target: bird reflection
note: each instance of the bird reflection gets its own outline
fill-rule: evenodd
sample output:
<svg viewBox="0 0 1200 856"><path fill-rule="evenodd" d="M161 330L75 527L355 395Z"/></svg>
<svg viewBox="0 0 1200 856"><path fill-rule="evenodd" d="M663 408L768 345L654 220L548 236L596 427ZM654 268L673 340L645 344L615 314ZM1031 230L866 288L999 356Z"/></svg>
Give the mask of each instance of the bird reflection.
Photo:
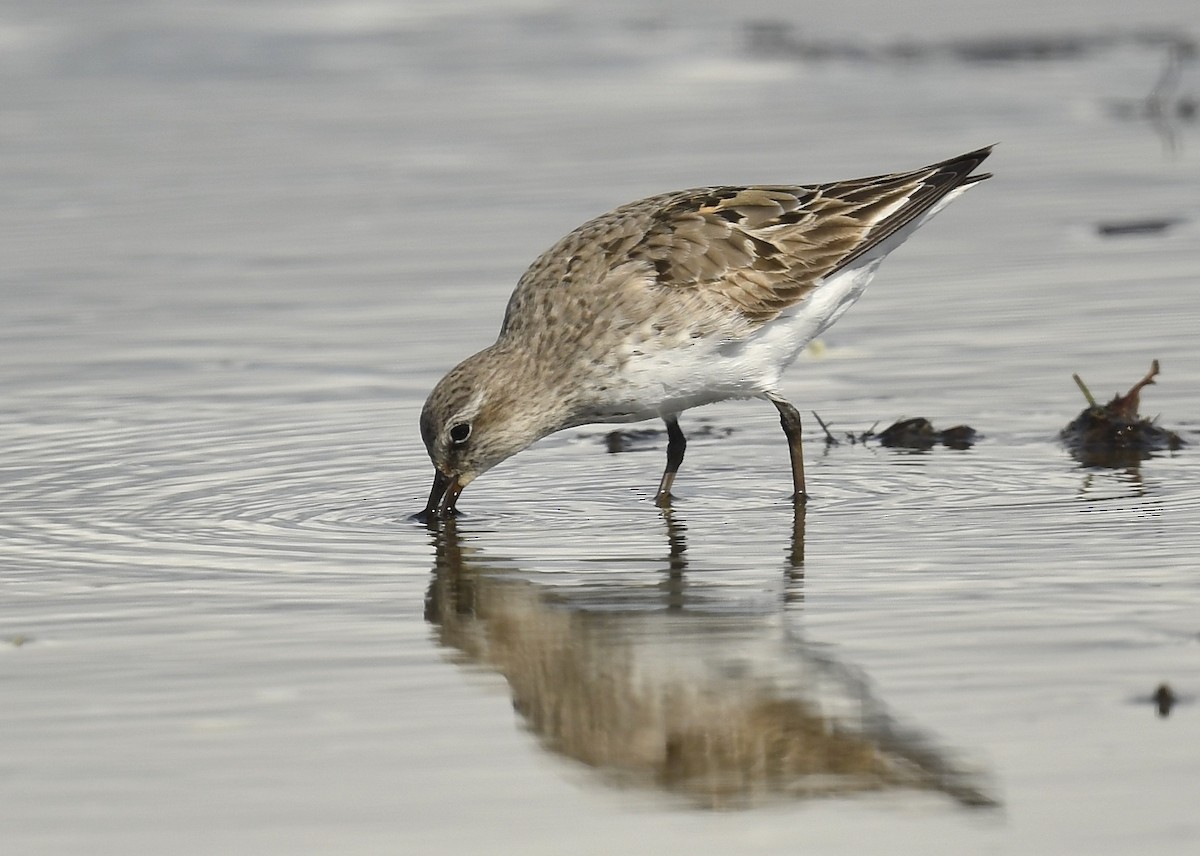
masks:
<svg viewBox="0 0 1200 856"><path fill-rule="evenodd" d="M660 509L665 526L669 550L666 576L663 587L667 594L669 608L682 609L682 594L687 561L686 527L676 515L671 505L668 504ZM794 505L793 528L789 549L785 559L785 576L784 605L802 604L803 598L806 503L800 502Z"/></svg>
<svg viewBox="0 0 1200 856"><path fill-rule="evenodd" d="M584 590L544 584L462 542L455 519L441 520L430 528L436 555L425 604L425 618L437 628L438 642L461 653L469 663L496 671L509 682L515 708L545 748L588 765L604 781L621 786L657 788L706 808L742 807L772 800L842 795L902 788L941 791L963 806L995 806L976 772L963 768L927 738L899 727L858 671L791 632L783 606L768 611L714 604L713 594L688 589L686 525L668 508L663 513L668 550L659 587L640 587L611 582ZM802 590L804 517L799 512L786 562L785 602L795 602Z"/></svg>
<svg viewBox="0 0 1200 856"><path fill-rule="evenodd" d="M681 611L684 605L684 592L685 572L687 568L686 546L686 526L677 519L670 505L670 503L660 509L665 525L668 545L667 572L662 586L667 598L667 608L673 611Z"/></svg>
<svg viewBox="0 0 1200 856"><path fill-rule="evenodd" d="M786 584L784 594L785 604L790 605L803 602L804 564L807 503L799 503L795 505L793 520L793 528L789 551L785 562Z"/></svg>

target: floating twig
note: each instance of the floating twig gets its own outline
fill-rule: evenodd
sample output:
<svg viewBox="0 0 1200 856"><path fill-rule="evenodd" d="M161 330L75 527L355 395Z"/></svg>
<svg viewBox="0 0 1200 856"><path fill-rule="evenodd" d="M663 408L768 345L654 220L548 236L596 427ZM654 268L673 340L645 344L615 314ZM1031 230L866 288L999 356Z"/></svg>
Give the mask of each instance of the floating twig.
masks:
<svg viewBox="0 0 1200 856"><path fill-rule="evenodd" d="M838 445L839 442L831 433L827 425L815 411L810 411L824 432L826 445Z"/></svg>

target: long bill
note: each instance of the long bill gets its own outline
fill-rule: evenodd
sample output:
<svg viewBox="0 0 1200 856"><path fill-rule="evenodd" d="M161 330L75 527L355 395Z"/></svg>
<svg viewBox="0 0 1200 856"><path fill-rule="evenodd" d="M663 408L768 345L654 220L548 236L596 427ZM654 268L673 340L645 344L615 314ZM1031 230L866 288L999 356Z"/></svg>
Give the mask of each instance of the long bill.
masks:
<svg viewBox="0 0 1200 856"><path fill-rule="evenodd" d="M457 500L463 488L457 477L448 476L436 469L428 501L422 515L427 519L434 517L446 518L455 515Z"/></svg>

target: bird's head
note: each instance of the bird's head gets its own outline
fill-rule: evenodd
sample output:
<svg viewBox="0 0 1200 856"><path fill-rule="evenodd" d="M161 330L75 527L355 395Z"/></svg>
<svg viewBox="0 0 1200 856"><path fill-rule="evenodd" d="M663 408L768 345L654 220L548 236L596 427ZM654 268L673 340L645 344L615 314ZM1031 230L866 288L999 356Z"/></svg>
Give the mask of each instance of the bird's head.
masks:
<svg viewBox="0 0 1200 856"><path fill-rule="evenodd" d="M480 352L457 365L435 386L425 403L420 418L421 435L435 470L433 485L423 517L454 515L458 496L469 483L485 472L558 428L558 403L552 395L540 396L537 378L522 368L523 362L493 348Z"/></svg>

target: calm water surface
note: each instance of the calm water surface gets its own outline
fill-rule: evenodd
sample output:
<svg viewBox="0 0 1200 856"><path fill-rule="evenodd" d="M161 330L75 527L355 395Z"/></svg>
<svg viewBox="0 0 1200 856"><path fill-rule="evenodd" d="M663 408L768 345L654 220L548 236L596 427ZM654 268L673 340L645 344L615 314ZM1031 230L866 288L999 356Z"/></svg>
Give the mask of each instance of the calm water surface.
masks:
<svg viewBox="0 0 1200 856"><path fill-rule="evenodd" d="M1096 3L1089 11L1036 9L1045 29L928 0L919 28L909 7L815 9L802 23L791 4L537 4L89 3L54 0L0 10L0 228L5 236L0 301L0 827L11 853L795 853L930 853L1182 853L1200 842L1193 787L1200 773L1200 489L1196 285L1200 272L1200 144L1194 119L1200 71L1192 60L1148 103L1169 51L1157 31L1197 39L1190 2ZM672 514L652 506L664 439L609 455L602 426L554 435L469 488L458 523L433 532L407 519L424 501L430 470L415 427L424 394L447 368L494 337L508 292L528 261L576 223L623 202L667 189L714 183L816 181L913 167L998 140L993 180L962 199L887 262L866 296L788 376L787 393L843 435L910 415L974 426L984 438L970 451L904 452L807 436L812 503L799 521L787 501L786 448L772 408L748 401L687 413L692 439ZM1126 471L1080 468L1055 435L1083 406L1072 371L1105 398L1138 380L1156 357L1164 371L1141 407L1193 443ZM1104 239L1097 225L1169 219L1162 231ZM1148 698L1166 680L1182 702L1161 718Z"/></svg>

